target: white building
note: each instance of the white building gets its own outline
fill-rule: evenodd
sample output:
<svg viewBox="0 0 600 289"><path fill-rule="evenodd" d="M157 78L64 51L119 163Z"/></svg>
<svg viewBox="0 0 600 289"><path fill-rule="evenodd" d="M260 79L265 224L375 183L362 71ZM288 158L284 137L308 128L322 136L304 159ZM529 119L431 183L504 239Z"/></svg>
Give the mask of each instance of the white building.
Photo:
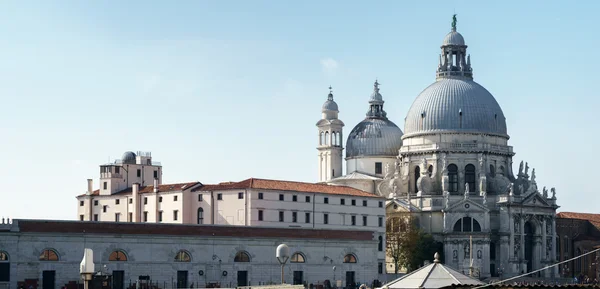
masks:
<svg viewBox="0 0 600 289"><path fill-rule="evenodd" d="M394 206L387 213L403 209L417 219L421 228L444 244L444 257L446 264L461 271L468 271L472 261L479 276L486 277L498 275L510 276L539 269L556 261L556 242L555 217L557 206L554 188L550 197L545 187L539 191L535 177L535 169L530 171L527 163L521 162L517 175L513 174L513 148L508 143L509 137L503 111L492 94L473 80L473 70L464 37L456 31L456 17L451 30L442 41L435 82L423 90L416 98L405 117L404 133L387 118L377 81L369 101L369 110L366 118L354 127L348 137L346 147L346 175L318 178L322 182L337 185L345 185L389 198L387 206ZM322 110L324 123L333 114L338 122L338 106L330 95ZM343 164L337 159L332 159L331 167L340 168ZM557 271L545 270L543 277L556 276ZM318 148L320 157L326 150L321 141ZM328 150L337 153L342 147ZM335 132L342 136L341 126ZM324 126L318 124L320 133ZM468 240L473 236L473 246ZM323 167L321 157L319 167Z"/></svg>
<svg viewBox="0 0 600 289"><path fill-rule="evenodd" d="M262 227L331 229L348 230L363 230L376 232L378 266L379 272L383 275L385 260L385 198L350 187L308 183L250 178L239 182L230 182L213 185L205 185L199 182L172 184L160 184L160 179L154 179L153 185L142 186L134 181L130 188L109 192L102 187L113 188L122 183L122 175L118 178L114 177L115 171L126 162L119 160L113 164L100 166L110 176L100 174L101 189L93 191L93 181L88 179L88 189L85 194L78 196L78 220L83 221L130 222L225 225ZM146 161L138 165L130 164L128 170L141 170ZM148 184L152 184L145 174L141 174L141 178L135 180ZM134 158L135 154L127 151L124 156ZM163 167L152 167L161 173Z"/></svg>
<svg viewBox="0 0 600 289"><path fill-rule="evenodd" d="M275 256L275 248L283 242L290 247L291 258L285 267L284 276L286 283L301 284L322 284L326 280L340 280L344 286L356 282L371 283L377 276L377 236L371 231L251 227L112 222L53 221L45 220L13 220L12 224L0 223L0 288L18 288L21 283L27 288L31 285L35 288L53 289L67 286L71 282L80 282L79 266L85 247L93 250L96 270L112 276L114 289L129 289L142 276L148 276L153 284L160 288L203 288L216 284L225 287L281 283L280 266Z"/></svg>

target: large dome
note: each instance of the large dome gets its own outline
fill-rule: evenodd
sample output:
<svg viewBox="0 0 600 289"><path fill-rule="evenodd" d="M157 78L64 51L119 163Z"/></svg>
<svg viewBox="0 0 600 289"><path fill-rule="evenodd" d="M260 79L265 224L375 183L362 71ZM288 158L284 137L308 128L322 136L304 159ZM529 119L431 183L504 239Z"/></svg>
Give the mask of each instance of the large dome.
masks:
<svg viewBox="0 0 600 289"><path fill-rule="evenodd" d="M435 132L469 132L494 134L508 137L505 118L501 108L491 93L471 79L463 78L464 79L441 78L421 92L414 102L409 110L405 120L405 138L415 134Z"/></svg>
<svg viewBox="0 0 600 289"><path fill-rule="evenodd" d="M367 118L355 126L348 137L346 148L346 158L365 156L397 156L402 145L402 141L401 139L403 134L400 128L392 122L386 119L371 119Z"/></svg>
<svg viewBox="0 0 600 289"><path fill-rule="evenodd" d="M402 145L402 130L395 124L391 121L387 119L386 113L383 109L384 100L379 91L379 84L376 80L374 84L374 89L369 101L369 110L366 115L368 116L353 128L348 137L346 147L346 158L373 156L397 156Z"/></svg>

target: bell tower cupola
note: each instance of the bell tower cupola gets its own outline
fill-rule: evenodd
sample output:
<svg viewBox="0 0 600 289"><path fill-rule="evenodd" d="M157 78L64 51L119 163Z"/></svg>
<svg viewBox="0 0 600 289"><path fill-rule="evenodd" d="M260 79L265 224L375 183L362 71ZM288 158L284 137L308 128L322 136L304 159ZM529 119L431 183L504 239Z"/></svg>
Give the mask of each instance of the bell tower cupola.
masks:
<svg viewBox="0 0 600 289"><path fill-rule="evenodd" d="M343 155L342 136L342 131L344 124L338 117L339 112L337 103L333 100L333 94L331 86L329 88L330 91L326 100L322 107L321 113L322 117L317 123L318 131L318 144L317 148L318 152L319 176L319 182L326 182L337 177L342 176Z"/></svg>

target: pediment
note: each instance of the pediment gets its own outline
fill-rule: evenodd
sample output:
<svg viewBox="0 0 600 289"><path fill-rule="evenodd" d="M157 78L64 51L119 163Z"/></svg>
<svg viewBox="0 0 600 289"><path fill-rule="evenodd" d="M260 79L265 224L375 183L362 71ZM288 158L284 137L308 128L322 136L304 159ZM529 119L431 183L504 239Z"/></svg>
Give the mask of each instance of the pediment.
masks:
<svg viewBox="0 0 600 289"><path fill-rule="evenodd" d="M386 213L389 214L397 213L410 212L416 212L421 210L417 207L411 204L406 200L396 199L392 199L386 206Z"/></svg>
<svg viewBox="0 0 600 289"><path fill-rule="evenodd" d="M521 203L524 205L534 206L541 207L551 207L551 205L537 192L535 192L526 197Z"/></svg>
<svg viewBox="0 0 600 289"><path fill-rule="evenodd" d="M473 199L464 199L460 201L451 205L446 211L449 212L453 212L461 211L459 212L476 211L489 212L489 209L481 203L481 199L477 201Z"/></svg>

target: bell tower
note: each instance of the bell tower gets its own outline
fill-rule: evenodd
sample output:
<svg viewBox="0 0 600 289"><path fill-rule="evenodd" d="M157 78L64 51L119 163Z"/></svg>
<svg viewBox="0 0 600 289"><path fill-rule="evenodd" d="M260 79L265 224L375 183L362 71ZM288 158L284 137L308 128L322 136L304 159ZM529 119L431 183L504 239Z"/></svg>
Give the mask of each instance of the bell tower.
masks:
<svg viewBox="0 0 600 289"><path fill-rule="evenodd" d="M342 138L343 136L342 131L344 124L338 117L339 112L337 103L333 99L332 88L329 87L330 91L327 99L322 108L322 118L318 121L316 125L318 128L318 144L317 148L318 152L319 178L318 176L319 182L326 182L337 177L342 176L343 154Z"/></svg>

